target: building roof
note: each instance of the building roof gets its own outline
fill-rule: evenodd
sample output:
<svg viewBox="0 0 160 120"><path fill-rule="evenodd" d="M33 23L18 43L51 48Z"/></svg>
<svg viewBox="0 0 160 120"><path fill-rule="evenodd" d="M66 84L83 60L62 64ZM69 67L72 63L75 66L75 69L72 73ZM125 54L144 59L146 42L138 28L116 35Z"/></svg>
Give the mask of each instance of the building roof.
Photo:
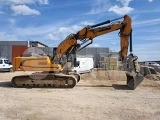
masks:
<svg viewBox="0 0 160 120"><path fill-rule="evenodd" d="M39 44L45 47L49 47L48 46L38 41L29 41L31 45L31 46L36 47L37 47L37 44Z"/></svg>

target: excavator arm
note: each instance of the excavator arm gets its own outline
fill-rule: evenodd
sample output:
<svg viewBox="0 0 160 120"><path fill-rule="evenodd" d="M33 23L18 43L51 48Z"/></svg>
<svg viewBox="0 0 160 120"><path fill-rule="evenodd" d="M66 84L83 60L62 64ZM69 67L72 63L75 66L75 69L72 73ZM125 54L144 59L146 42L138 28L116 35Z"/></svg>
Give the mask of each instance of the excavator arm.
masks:
<svg viewBox="0 0 160 120"><path fill-rule="evenodd" d="M126 58L128 52L129 40L128 40L132 32L131 23L131 18L127 15L126 15L123 17L112 20L108 20L104 22L95 25L89 26L87 26L83 28L75 34L72 34L68 36L65 40L60 43L57 49L54 57L53 58L53 62L55 62L57 58L61 58L64 54L68 53L69 50L75 51L75 49L71 49L73 48L76 48L76 52L86 47L91 44L92 44L94 38L98 36L102 35L118 30L120 30L119 34L120 38L121 48L120 52L120 56L122 59ZM117 20L121 19L124 18L124 20L120 22L114 22ZM82 45L88 42L89 40L90 42L84 46ZM107 26L102 26L102 25L106 25Z"/></svg>
<svg viewBox="0 0 160 120"><path fill-rule="evenodd" d="M102 35L119 30L120 44L120 49L121 47L119 54L122 61L123 67L126 72L127 80L127 87L128 85L131 89L135 89L143 80L143 76L139 74L139 72L137 68L137 61L138 57L133 55L132 52L132 35L131 18L127 15L125 15L125 16L111 20L108 20L104 22L95 25L89 26L89 25L83 28L75 34L72 34L68 36L65 40L60 43L53 58L53 64L55 61L55 63L59 62L63 55L74 54L78 51L84 48L93 43L93 39L98 36ZM131 54L128 56L127 57L128 52L129 44L130 42L130 50ZM124 19L120 21L117 21L121 19Z"/></svg>

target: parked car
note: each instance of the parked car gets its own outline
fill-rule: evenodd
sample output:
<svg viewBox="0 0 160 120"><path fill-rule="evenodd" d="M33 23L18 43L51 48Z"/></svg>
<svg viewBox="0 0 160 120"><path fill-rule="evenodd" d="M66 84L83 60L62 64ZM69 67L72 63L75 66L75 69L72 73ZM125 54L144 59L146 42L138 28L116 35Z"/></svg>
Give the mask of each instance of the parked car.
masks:
<svg viewBox="0 0 160 120"><path fill-rule="evenodd" d="M12 71L12 66L13 68L12 64L8 59L4 58L0 58L0 71L4 71L8 72Z"/></svg>
<svg viewBox="0 0 160 120"><path fill-rule="evenodd" d="M152 65L160 67L160 65L158 63L154 62L145 62L145 65L150 66L148 65Z"/></svg>
<svg viewBox="0 0 160 120"><path fill-rule="evenodd" d="M155 71L160 73L160 64L159 64L155 62L145 62L145 65L148 66L152 67L156 70Z"/></svg>

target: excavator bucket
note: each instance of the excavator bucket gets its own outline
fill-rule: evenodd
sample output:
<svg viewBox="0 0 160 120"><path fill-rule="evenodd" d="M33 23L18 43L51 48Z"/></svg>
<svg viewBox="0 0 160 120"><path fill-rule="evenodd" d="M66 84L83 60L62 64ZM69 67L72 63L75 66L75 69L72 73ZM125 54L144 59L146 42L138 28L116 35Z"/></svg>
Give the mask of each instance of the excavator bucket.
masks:
<svg viewBox="0 0 160 120"><path fill-rule="evenodd" d="M127 86L133 90L136 89L136 88L143 80L144 79L142 75L140 74L134 73L126 72L127 82Z"/></svg>

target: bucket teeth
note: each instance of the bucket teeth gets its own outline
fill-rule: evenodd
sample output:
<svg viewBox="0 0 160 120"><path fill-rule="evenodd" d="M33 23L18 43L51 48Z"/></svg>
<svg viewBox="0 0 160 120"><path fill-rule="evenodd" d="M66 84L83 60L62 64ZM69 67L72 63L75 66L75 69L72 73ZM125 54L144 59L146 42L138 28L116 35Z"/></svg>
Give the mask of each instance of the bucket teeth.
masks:
<svg viewBox="0 0 160 120"><path fill-rule="evenodd" d="M136 89L136 88L143 80L144 79L142 75L137 73L134 73L126 72L127 82L127 86L131 89L133 90Z"/></svg>

